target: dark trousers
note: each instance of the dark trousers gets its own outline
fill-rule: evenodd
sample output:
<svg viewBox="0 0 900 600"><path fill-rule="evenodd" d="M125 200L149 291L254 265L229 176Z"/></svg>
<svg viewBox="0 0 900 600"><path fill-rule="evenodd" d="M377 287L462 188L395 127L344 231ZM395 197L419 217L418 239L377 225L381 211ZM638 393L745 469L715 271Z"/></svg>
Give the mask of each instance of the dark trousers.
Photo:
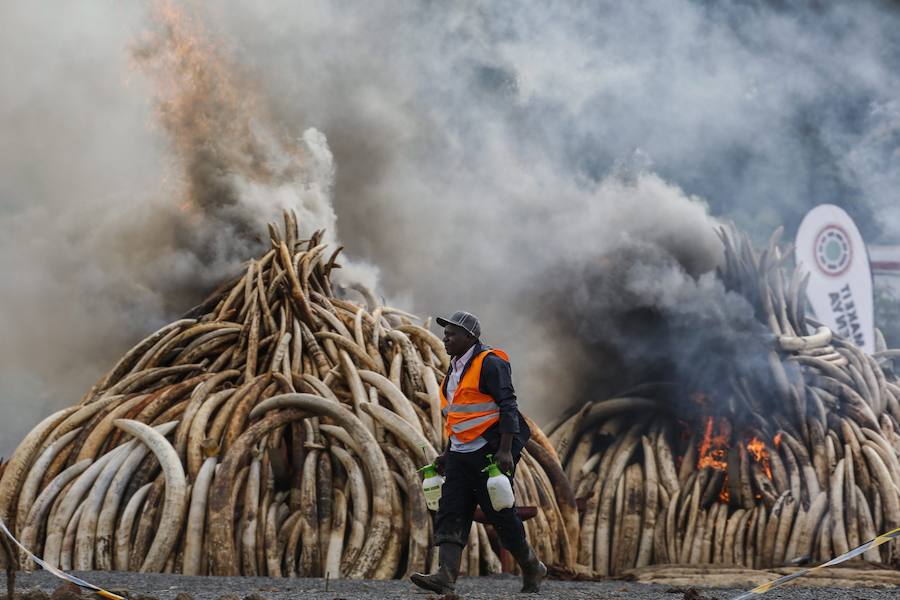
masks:
<svg viewBox="0 0 900 600"><path fill-rule="evenodd" d="M524 527L515 507L495 511L492 506L486 485L488 474L481 471L488 465L486 455L493 452L488 445L478 450L468 453L450 452L445 467L445 481L442 488L442 494L435 520L435 545L449 542L465 546L468 540L476 505L479 505L489 521L497 531L502 545L515 557L524 556L528 548ZM513 457L516 464L521 454L514 449Z"/></svg>

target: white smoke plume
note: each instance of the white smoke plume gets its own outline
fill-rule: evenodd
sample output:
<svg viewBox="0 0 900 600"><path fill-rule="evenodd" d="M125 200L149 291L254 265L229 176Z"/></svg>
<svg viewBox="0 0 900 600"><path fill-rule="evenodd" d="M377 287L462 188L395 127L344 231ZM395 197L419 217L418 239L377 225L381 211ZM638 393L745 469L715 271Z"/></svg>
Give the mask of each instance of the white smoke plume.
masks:
<svg viewBox="0 0 900 600"><path fill-rule="evenodd" d="M274 123L257 94L256 87L205 32L201 22L171 2L160 2L134 22L130 34L119 37L113 14L101 16L99 23L83 24L83 8L70 8L74 23L60 28L72 36L51 77L24 77L1 114L15 142L25 142L26 156L14 143L2 153L4 161L17 166L0 223L3 234L3 314L10 320L2 347L2 396L12 415L0 428L0 455L9 452L41 415L73 403L126 347L181 313L238 269L242 261L260 253L267 222L279 219L283 208L296 209L307 233L323 227L333 236L336 224L330 196L334 179L333 157L323 134L311 126L292 133ZM25 31L20 39L6 40L15 64L26 67L28 60L17 60L35 51ZM78 75L111 89L79 85ZM15 19L28 20L31 10L11 11ZM137 98L123 83L125 78L139 89ZM69 111L57 120L54 110ZM22 72L9 72L10 83ZM90 70L96 61L104 68Z"/></svg>
<svg viewBox="0 0 900 600"><path fill-rule="evenodd" d="M613 376L618 358L591 353L596 341L622 333L614 327L622 299L646 298L647 307L685 327L733 324L736 335L746 330L742 308L702 275L716 264L718 248L710 215L734 220L760 238L782 223L791 232L808 208L823 201L841 204L856 218L868 239L900 235L897 98L900 84L899 16L891 4L876 2L799 7L779 2L534 3L494 2L437 3L273 2L221 2L185 9L191 27L212 43L213 62L201 60L211 90L192 99L228 120L187 124L164 110L182 74L170 58L158 12L129 4L81 3L56 7L52 18L28 3L4 3L0 15L10 32L0 42L3 94L0 104L2 183L3 338L0 400L21 410L0 428L0 453L8 452L30 426L53 408L71 404L136 338L184 310L253 249L255 228L287 204L308 210L307 227L328 226L354 259L379 266L381 293L425 316L465 308L482 316L486 342L509 349L522 404L540 419L592 392L601 395L624 383ZM617 349L648 346L626 339L614 339ZM197 137L183 134L213 124Z"/></svg>

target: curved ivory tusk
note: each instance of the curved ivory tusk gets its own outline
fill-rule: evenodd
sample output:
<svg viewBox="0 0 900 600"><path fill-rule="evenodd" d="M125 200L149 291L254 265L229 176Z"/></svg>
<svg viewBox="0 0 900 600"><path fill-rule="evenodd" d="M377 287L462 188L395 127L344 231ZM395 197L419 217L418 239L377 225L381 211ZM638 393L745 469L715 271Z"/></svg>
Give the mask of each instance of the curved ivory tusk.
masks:
<svg viewBox="0 0 900 600"><path fill-rule="evenodd" d="M93 570L94 549L96 530L100 509L111 482L119 469L136 445L133 440L116 449L121 449L115 457L110 459L94 482L82 504L83 508L76 533L73 560L74 569L81 571Z"/></svg>
<svg viewBox="0 0 900 600"><path fill-rule="evenodd" d="M362 449L360 445L342 428L334 425L320 424L319 427L320 431L332 438L346 448L350 450L357 456L361 455Z"/></svg>
<svg viewBox="0 0 900 600"><path fill-rule="evenodd" d="M424 572L427 567L426 562L429 545L429 525L431 520L421 483L421 477L416 473L416 468L409 456L396 447L389 446L384 449L391 457L400 470L405 482L407 491L405 495L408 505L409 531L407 537L409 538L408 547L406 575L416 572Z"/></svg>
<svg viewBox="0 0 900 600"><path fill-rule="evenodd" d="M301 382L313 388L314 393L340 404L340 401L331 388L324 384L324 382L313 374L309 373L303 373L298 380L296 374L292 378L295 386L299 387L299 383Z"/></svg>
<svg viewBox="0 0 900 600"><path fill-rule="evenodd" d="M162 467L165 478L165 498L157 532L141 567L141 572L162 572L169 554L173 551L180 530L186 503L186 489L187 483L181 462L176 452L163 435L149 426L133 420L120 419L115 422L116 426L141 440L154 454Z"/></svg>
<svg viewBox="0 0 900 600"><path fill-rule="evenodd" d="M365 537L365 532L369 518L368 494L364 478L358 464L347 451L339 446L332 445L330 449L332 453L342 465L348 476L349 498L352 502L352 518L350 524L350 532L344 547L343 555L341 559L339 569L342 574L346 574L350 569L355 561L363 545Z"/></svg>
<svg viewBox="0 0 900 600"><path fill-rule="evenodd" d="M443 439L444 431L440 404L439 387L434 371L428 367L424 367L421 374L429 400L429 411L434 439L438 447L444 447Z"/></svg>
<svg viewBox="0 0 900 600"><path fill-rule="evenodd" d="M346 382L352 395L354 411L357 417L367 428L370 432L374 434L374 424L370 415L362 410L362 406L368 404L368 398L357 368L345 350L340 350L339 357L341 368Z"/></svg>
<svg viewBox="0 0 900 600"><path fill-rule="evenodd" d="M135 362L160 340L171 332L179 330L183 325L192 325L196 323L196 319L183 319L168 324L146 337L130 349L125 354L102 380L98 383L97 390L102 391L106 388L115 384L130 371Z"/></svg>
<svg viewBox="0 0 900 600"><path fill-rule="evenodd" d="M128 569L129 559L129 553L131 542L131 536L137 513L153 486L152 482L146 484L140 488L132 495L123 511L121 520L116 531L115 548L115 566L116 570L124 571Z"/></svg>
<svg viewBox="0 0 900 600"><path fill-rule="evenodd" d="M359 370L358 373L363 382L373 385L390 403L395 412L399 415L415 430L424 437L424 431L418 417L410 404L410 400L387 378L375 372L366 370Z"/></svg>
<svg viewBox="0 0 900 600"><path fill-rule="evenodd" d="M320 565L318 519L316 495L316 469L319 450L311 449L306 456L302 471L302 479L300 489L300 511L302 515L298 524L301 533L299 559L297 567L299 577L318 577Z"/></svg>
<svg viewBox="0 0 900 600"><path fill-rule="evenodd" d="M407 450L415 452L424 460L424 464L431 463L438 454L429 441L396 414L383 407L369 403L360 406L363 410L371 415L389 431L407 446Z"/></svg>
<svg viewBox="0 0 900 600"><path fill-rule="evenodd" d="M92 461L84 460L73 465L64 470L55 477L51 481L37 497L22 525L21 541L26 548L36 548L38 532L46 516L57 496L70 482L86 470L90 465Z"/></svg>
<svg viewBox="0 0 900 600"><path fill-rule="evenodd" d="M149 451L148 447L143 444L136 444L130 452L116 473L105 494L96 527L95 554L95 569L100 570L114 570L115 535L116 520L121 502L131 480ZM164 436L174 431L178 423L173 421L154 427Z"/></svg>
<svg viewBox="0 0 900 600"><path fill-rule="evenodd" d="M887 466L879 454L872 446L866 444L862 446L862 451L866 458L879 487L883 504L883 509L886 523L890 526L896 526L900 521L900 502L893 479Z"/></svg>
<svg viewBox="0 0 900 600"><path fill-rule="evenodd" d="M324 577L334 579L341 578L340 564L344 545L344 534L346 529L347 517L347 501L343 491L336 487L333 491L333 498L332 502L333 510L333 517L331 525L331 531L326 554L324 572Z"/></svg>
<svg viewBox="0 0 900 600"><path fill-rule="evenodd" d="M10 511L20 491L22 482L27 474L27 470L34 456L41 446L42 441L62 422L70 415L77 411L79 407L71 407L52 414L43 420L29 432L14 452L9 462L4 467L0 481L0 519L11 526Z"/></svg>
<svg viewBox="0 0 900 600"><path fill-rule="evenodd" d="M251 411L251 419L278 408L292 408L300 410L271 415L250 427L236 442L234 450L228 452L222 467L234 473L236 463L259 436L286 423L305 418L305 411L330 418L343 427L358 441L362 449L360 457L366 466L370 479L374 484L372 490L373 512L364 549L347 576L353 578L368 577L378 565L391 529L392 520L390 489L377 483L387 481L391 476L385 458L372 434L352 412L324 398L308 394L284 394L263 401ZM217 549L213 554L214 572L219 573L229 572L233 567L234 557L233 526L231 520L234 511L228 499L213 495L212 512L220 527L212 529Z"/></svg>
<svg viewBox="0 0 900 600"><path fill-rule="evenodd" d="M110 438L109 434L114 428L113 421L126 415L135 407L142 403L147 399L147 395L140 394L124 401L104 416L100 422L96 424L92 424L92 428L89 434L84 441L75 460L78 461L86 459L94 460L103 444L107 442Z"/></svg>
<svg viewBox="0 0 900 600"><path fill-rule="evenodd" d="M549 437L550 442L554 445L554 450L563 462L567 460L570 447L575 440L575 436L582 430L582 424L588 413L593 405L593 403L587 403L560 424L554 428Z"/></svg>
<svg viewBox="0 0 900 600"><path fill-rule="evenodd" d="M413 324L401 325L395 329L416 337L428 345L438 358L441 365L441 369L445 371L449 368L450 358L445 349L442 341L433 333L427 329Z"/></svg>
<svg viewBox="0 0 900 600"><path fill-rule="evenodd" d="M38 495L39 486L48 466L64 447L81 431L80 427L65 434L47 446L30 468L19 496L16 514L17 520L26 518L30 509L33 505L35 499ZM19 527L19 532L23 528Z"/></svg>
<svg viewBox="0 0 900 600"><path fill-rule="evenodd" d="M109 461L120 455L124 448L120 446L96 460L77 479L68 490L55 512L50 517L48 522L44 553L44 560L53 566L59 566L59 562L66 528L70 522L75 511L81 504L82 499L92 486L94 482Z"/></svg>
<svg viewBox="0 0 900 600"><path fill-rule="evenodd" d="M781 350L794 352L808 350L825 346L831 342L832 338L832 332L830 328L823 326L817 329L816 333L810 336L799 337L783 335L777 338L778 345Z"/></svg>
<svg viewBox="0 0 900 600"><path fill-rule="evenodd" d="M204 460L202 448L210 415L223 403L227 401L236 393L236 389L226 389L211 395L203 404L194 416L189 430L186 451L188 473L192 480L196 477Z"/></svg>
<svg viewBox="0 0 900 600"><path fill-rule="evenodd" d="M279 577L283 576L281 565L281 548L278 538L278 533L285 521L289 510L287 506L284 502L284 494L280 492L276 497L276 502L274 506L270 508L266 520L265 543L265 553L266 557L267 573L269 577Z"/></svg>
<svg viewBox="0 0 900 600"><path fill-rule="evenodd" d="M612 505L616 492L615 487L620 477L624 474L627 463L640 441L640 436L644 427L643 423L632 427L628 432L612 460L606 480L601 492L598 514L598 521L596 537L594 541L594 553L597 572L605 576L610 574L609 549L611 528L610 521L610 516Z"/></svg>
<svg viewBox="0 0 900 600"><path fill-rule="evenodd" d="M244 513L241 519L244 528L239 533L241 542L242 566L242 575L249 576L255 576L259 574L258 567L256 563L256 531L259 522L261 463L260 454L254 449L254 455L251 461L244 491Z"/></svg>
<svg viewBox="0 0 900 600"><path fill-rule="evenodd" d="M200 575L201 558L208 494L214 476L217 459L214 455L206 459L201 467L193 486L185 536L184 559L182 573L186 575Z"/></svg>
<svg viewBox="0 0 900 600"><path fill-rule="evenodd" d="M84 500L77 507L65 529L60 555L60 568L65 571L73 569L72 559L78 526L85 507L86 500Z"/></svg>
<svg viewBox="0 0 900 600"><path fill-rule="evenodd" d="M218 386L227 381L240 375L240 371L232 369L217 373L208 379L198 384L191 393L190 400L180 421L175 438L175 448L178 455L184 457L195 416L202 410L207 400ZM205 427L206 420L204 419L203 423Z"/></svg>

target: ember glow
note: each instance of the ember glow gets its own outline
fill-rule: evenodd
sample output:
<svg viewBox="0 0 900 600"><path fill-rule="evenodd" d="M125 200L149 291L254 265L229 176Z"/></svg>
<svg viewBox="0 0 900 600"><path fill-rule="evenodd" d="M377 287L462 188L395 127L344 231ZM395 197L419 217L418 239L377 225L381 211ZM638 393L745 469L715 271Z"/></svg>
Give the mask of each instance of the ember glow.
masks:
<svg viewBox="0 0 900 600"><path fill-rule="evenodd" d="M731 433L731 426L728 420L721 417L717 419L711 416L706 419L703 437L699 449L697 468L702 469L708 467L722 471L727 471L727 454Z"/></svg>
<svg viewBox="0 0 900 600"><path fill-rule="evenodd" d="M765 476L769 481L774 480L770 463L770 456L765 443L758 436L753 436L748 440L739 432L734 432L731 422L725 417L708 416L700 420L704 424L698 447L697 470L710 469L717 471L725 472L718 498L721 503L728 504L730 500L728 468L728 455L733 442L746 447L749 457L760 466ZM704 406L709 398L703 394L693 394L690 399L696 404ZM758 491L753 495L756 500L762 499L762 494Z"/></svg>
<svg viewBox="0 0 900 600"><path fill-rule="evenodd" d="M769 480L772 480L772 472L769 460L769 455L764 442L757 437L754 436L747 445L748 450L756 462L761 464L766 475Z"/></svg>

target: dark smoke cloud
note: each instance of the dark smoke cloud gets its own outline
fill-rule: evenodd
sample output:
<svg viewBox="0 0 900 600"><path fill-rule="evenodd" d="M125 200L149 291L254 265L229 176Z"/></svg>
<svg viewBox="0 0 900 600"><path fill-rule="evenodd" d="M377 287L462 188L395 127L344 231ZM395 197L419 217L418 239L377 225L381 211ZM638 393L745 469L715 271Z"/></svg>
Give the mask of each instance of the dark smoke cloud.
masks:
<svg viewBox="0 0 900 600"><path fill-rule="evenodd" d="M252 225L288 203L309 208L308 225L327 223L354 258L380 267L380 290L392 300L427 315L463 307L482 315L487 342L510 349L522 401L542 418L593 391L599 395L625 384L612 374L634 347L646 361L658 335L636 344L619 326L624 304L634 299L662 319L671 335L701 352L717 339L689 335L698 328L719 329L742 340L753 331L740 302L703 275L719 260L711 215L732 219L761 239L782 223L790 233L808 208L821 202L836 202L853 214L869 239L895 240L900 233L898 152L900 69L897 11L888 4L866 2L803 6L772 2L396 3L279 1L260 3L216 2L192 12L216 47L238 92L230 127L206 137L215 162L181 148L155 102L172 73L164 53L147 50L143 74L129 73L125 64L142 31L160 31L142 8L101 5L58 8L52 20L25 5L0 7L11 34L2 40L4 96L1 102L3 182L3 314L14 320L3 343L3 401L36 408L2 438L17 437L51 406L67 406L140 334L178 314L195 290L221 276L253 246ZM239 146L249 130L273 165L291 165L296 147L308 168L296 177L270 165L262 174ZM214 192L199 223L221 226L220 236L189 224L178 205ZM616 355L594 356L595 340L612 340Z"/></svg>

